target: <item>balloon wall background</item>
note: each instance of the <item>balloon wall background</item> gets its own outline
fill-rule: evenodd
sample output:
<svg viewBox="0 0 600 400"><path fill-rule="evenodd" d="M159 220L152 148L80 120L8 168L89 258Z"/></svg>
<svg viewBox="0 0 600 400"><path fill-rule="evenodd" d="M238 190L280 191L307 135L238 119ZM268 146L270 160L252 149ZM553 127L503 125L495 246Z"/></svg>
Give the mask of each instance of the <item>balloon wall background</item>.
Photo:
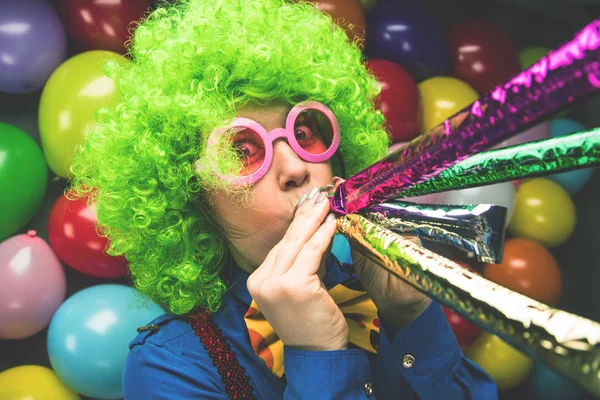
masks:
<svg viewBox="0 0 600 400"><path fill-rule="evenodd" d="M0 5L0 397L8 399L34 399L121 398L120 380L123 362L136 329L163 312L128 286L126 259L104 255L105 240L96 232L94 210L64 197L69 167L76 145L82 142L97 108L117 101L114 85L103 73L98 61L110 57L128 63L123 46L128 31L153 3L149 0L125 0L109 2L79 2L68 0L3 0ZM383 89L377 104L386 117L394 148L426 131L560 44L599 13L600 9L579 9L567 15L531 8L511 2L442 1L376 0L320 0L319 7L344 23L350 38L366 38L367 65L379 79ZM510 216L503 264L482 266L466 255L441 246L436 250L494 281L537 299L600 322L600 299L595 294L600 288L600 257L595 253L600 240L600 173L590 169L529 180L425 196L415 200L432 203L490 203L508 206ZM581 390L540 363L535 363L496 337L445 310L464 353L487 370L497 382L502 399L578 399L587 397ZM575 103L569 109L500 144L497 148L600 126L600 96Z"/></svg>

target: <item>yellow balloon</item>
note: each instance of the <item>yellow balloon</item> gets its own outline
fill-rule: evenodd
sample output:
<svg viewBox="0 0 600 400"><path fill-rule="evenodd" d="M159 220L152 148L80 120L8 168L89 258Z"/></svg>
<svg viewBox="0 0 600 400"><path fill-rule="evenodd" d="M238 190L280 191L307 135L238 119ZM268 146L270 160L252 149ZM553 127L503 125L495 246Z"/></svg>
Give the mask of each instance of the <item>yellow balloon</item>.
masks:
<svg viewBox="0 0 600 400"><path fill-rule="evenodd" d="M108 51L89 51L77 55L67 60L55 70L45 85L40 99L39 116L39 128L42 148L47 162L50 168L55 174L65 178L70 178L69 169L74 158L76 146L82 144L90 126L94 123L93 113L99 108L113 104L117 99L114 81L104 75L102 61L107 60L116 60L127 62L124 57L116 53Z"/></svg>
<svg viewBox="0 0 600 400"><path fill-rule="evenodd" d="M452 77L433 77L424 81L419 84L419 89L422 107L422 120L423 132L426 132L443 122L443 121L479 98L478 93L469 85L463 81Z"/></svg>
<svg viewBox="0 0 600 400"><path fill-rule="evenodd" d="M521 183L516 194L516 202L513 216L508 226L508 230L512 235L529 239L536 241L548 247L558 246L566 241L574 231L576 223L576 212L574 204L568 193L558 184L548 179L542 178L535 178Z"/></svg>
<svg viewBox="0 0 600 400"><path fill-rule="evenodd" d="M484 369L494 380L500 390L508 390L517 387L528 377L533 365L533 360L523 354L508 344L498 337L488 332L482 332L475 341L465 352L466 356Z"/></svg>
<svg viewBox="0 0 600 400"><path fill-rule="evenodd" d="M0 400L79 400L80 396L64 384L51 369L45 367L33 365L28 365L11 368L0 373Z"/></svg>

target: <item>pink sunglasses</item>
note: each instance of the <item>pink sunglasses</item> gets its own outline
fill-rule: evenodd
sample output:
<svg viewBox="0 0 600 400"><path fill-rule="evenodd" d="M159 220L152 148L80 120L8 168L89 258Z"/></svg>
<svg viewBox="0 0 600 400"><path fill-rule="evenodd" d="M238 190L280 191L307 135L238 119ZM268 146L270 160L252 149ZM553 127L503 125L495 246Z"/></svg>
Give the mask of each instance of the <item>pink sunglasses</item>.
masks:
<svg viewBox="0 0 600 400"><path fill-rule="evenodd" d="M339 123L330 109L321 103L312 101L297 104L291 109L286 118L285 128L278 128L269 132L257 122L246 118L235 118L230 124L215 129L208 138L206 150L210 160L216 162L218 149L225 137L240 155L243 166L237 174L228 175L220 173L214 164L212 169L218 176L233 185L245 185L254 183L263 177L270 167L273 159L273 142L280 138L284 138L299 157L306 161L313 163L323 162L332 157L339 147L340 137Z"/></svg>

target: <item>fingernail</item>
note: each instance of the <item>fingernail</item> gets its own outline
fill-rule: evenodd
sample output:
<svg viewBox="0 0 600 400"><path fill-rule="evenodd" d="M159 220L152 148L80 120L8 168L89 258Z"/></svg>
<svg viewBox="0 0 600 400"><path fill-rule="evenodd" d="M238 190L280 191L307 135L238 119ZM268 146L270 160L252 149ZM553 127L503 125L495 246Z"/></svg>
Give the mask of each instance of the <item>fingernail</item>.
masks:
<svg viewBox="0 0 600 400"><path fill-rule="evenodd" d="M335 188L335 186L331 184L330 184L323 186L319 188L319 192L327 192Z"/></svg>
<svg viewBox="0 0 600 400"><path fill-rule="evenodd" d="M315 201L315 204L318 204L322 202L327 196L327 192L320 192Z"/></svg>
<svg viewBox="0 0 600 400"><path fill-rule="evenodd" d="M334 221L335 221L335 215L333 213L329 213L326 218L325 221L327 223Z"/></svg>
<svg viewBox="0 0 600 400"><path fill-rule="evenodd" d="M319 191L318 187L314 187L309 193L307 199L308 200L310 200L314 198L318 192Z"/></svg>
<svg viewBox="0 0 600 400"><path fill-rule="evenodd" d="M304 194L300 199L297 205L296 204L296 208L298 208L304 203L307 198L307 194Z"/></svg>

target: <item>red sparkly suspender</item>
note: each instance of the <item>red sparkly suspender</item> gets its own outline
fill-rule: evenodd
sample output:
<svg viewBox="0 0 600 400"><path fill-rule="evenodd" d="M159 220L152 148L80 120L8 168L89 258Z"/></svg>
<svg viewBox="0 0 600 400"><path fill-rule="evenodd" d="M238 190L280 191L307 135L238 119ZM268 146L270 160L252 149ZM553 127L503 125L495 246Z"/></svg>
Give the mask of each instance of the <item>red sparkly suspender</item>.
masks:
<svg viewBox="0 0 600 400"><path fill-rule="evenodd" d="M253 389L249 382L249 377L245 374L245 370L239 363L235 354L223 336L221 331L216 324L210 317L211 313L207 310L199 309L188 317L189 322L202 343L209 354L221 377L227 393L230 399L241 400L245 400L256 399L253 394Z"/></svg>

